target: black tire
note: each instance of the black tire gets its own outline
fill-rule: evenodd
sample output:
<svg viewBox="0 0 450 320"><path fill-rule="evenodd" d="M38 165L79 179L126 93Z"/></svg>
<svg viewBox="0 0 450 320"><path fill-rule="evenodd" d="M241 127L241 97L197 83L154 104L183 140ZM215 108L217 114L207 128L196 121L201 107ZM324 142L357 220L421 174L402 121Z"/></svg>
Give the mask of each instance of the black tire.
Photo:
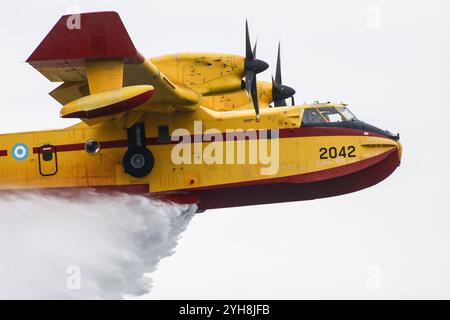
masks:
<svg viewBox="0 0 450 320"><path fill-rule="evenodd" d="M154 166L154 157L152 153L148 149L144 147L135 147L137 148L130 149L124 154L123 160L124 172L132 176L137 178L141 178L147 176L152 170Z"/></svg>

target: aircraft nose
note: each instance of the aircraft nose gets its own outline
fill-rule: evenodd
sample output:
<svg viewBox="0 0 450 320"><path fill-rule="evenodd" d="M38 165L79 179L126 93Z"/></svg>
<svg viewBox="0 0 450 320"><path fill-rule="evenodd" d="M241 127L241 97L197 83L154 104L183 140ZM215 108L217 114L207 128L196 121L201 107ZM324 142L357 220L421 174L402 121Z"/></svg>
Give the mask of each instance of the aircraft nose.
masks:
<svg viewBox="0 0 450 320"><path fill-rule="evenodd" d="M363 126L364 130L381 135L385 137L393 140L398 141L400 140L400 135L398 134L394 134L387 130L384 130L369 124L365 123L363 123Z"/></svg>
<svg viewBox="0 0 450 320"><path fill-rule="evenodd" d="M379 128L369 124L361 122L356 121L355 123L354 121L354 125L362 125L362 128L366 131L380 135L384 137L392 140L395 141L395 142L397 149L399 160L401 160L402 156L403 149L402 145L400 141L400 134L394 134L391 132L387 130L383 130Z"/></svg>
<svg viewBox="0 0 450 320"><path fill-rule="evenodd" d="M400 134L394 134L386 130L384 134L384 136L390 139L395 141L397 149L398 157L400 162L402 158L403 147L401 142L400 141Z"/></svg>
<svg viewBox="0 0 450 320"><path fill-rule="evenodd" d="M389 131L385 130L383 135L390 139L395 141L397 145L397 149L399 160L400 161L401 161L403 148L402 149L402 144L400 141L400 134L394 134Z"/></svg>
<svg viewBox="0 0 450 320"><path fill-rule="evenodd" d="M397 147L398 155L400 162L402 159L402 154L403 150L402 143L401 144L400 140L397 140Z"/></svg>

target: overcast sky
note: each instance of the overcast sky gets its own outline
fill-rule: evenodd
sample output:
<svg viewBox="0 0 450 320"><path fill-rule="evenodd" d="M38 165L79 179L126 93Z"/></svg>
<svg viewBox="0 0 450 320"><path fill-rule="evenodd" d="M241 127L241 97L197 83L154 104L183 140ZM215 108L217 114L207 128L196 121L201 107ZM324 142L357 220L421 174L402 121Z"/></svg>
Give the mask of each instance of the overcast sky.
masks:
<svg viewBox="0 0 450 320"><path fill-rule="evenodd" d="M180 52L205 51L244 54L244 21L249 18L252 40L259 36L258 57L270 63L272 67L259 77L268 81L275 68L277 43L281 38L284 82L297 90L296 101L346 101L354 113L364 121L400 134L404 149L402 165L392 176L375 187L353 194L322 200L210 211L194 218L172 257L164 259L153 276L154 288L148 298L450 298L450 219L448 183L449 178L450 58L450 14L448 1L383 1L379 0L305 1L232 0L215 3L211 1L18 1L2 0L0 4L0 25L2 73L0 78L1 102L0 133L66 127L74 122L59 119L59 104L46 94L56 87L24 62L62 14L78 8L82 11L114 10L119 12L137 48L147 57Z"/></svg>

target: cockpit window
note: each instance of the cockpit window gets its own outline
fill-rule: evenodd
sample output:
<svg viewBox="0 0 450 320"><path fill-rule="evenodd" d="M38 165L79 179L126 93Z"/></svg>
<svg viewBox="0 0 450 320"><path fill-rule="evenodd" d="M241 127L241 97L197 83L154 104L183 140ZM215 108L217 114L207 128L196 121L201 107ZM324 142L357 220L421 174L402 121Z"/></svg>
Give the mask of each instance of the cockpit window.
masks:
<svg viewBox="0 0 450 320"><path fill-rule="evenodd" d="M339 111L335 108L332 108L328 107L326 108L320 108L318 109L322 115L326 120L326 122L330 122L333 123L346 121L346 120L342 114L338 112Z"/></svg>
<svg viewBox="0 0 450 320"><path fill-rule="evenodd" d="M321 107L317 108L308 108L304 110L303 118L302 123L307 125L309 124L332 123L336 123L350 121L357 119L354 115L348 108L344 107Z"/></svg>
<svg viewBox="0 0 450 320"><path fill-rule="evenodd" d="M304 124L313 124L324 123L325 121L323 117L322 117L317 109L313 108L309 108L304 110L302 122Z"/></svg>
<svg viewBox="0 0 450 320"><path fill-rule="evenodd" d="M338 107L337 110L344 116L347 121L351 121L357 119L355 115L346 107Z"/></svg>

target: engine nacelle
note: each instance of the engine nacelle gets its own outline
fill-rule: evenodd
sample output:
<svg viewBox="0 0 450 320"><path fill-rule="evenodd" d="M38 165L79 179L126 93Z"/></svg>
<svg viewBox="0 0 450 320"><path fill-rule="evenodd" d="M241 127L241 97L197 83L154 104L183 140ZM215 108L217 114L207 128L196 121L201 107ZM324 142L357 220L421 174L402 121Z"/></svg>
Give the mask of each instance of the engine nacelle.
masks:
<svg viewBox="0 0 450 320"><path fill-rule="evenodd" d="M212 95L218 95L241 90L242 84L242 79L244 76L244 57L235 55L215 53L181 53L178 54L152 58L151 62L155 65L168 77L175 82L186 86L205 96Z"/></svg>

